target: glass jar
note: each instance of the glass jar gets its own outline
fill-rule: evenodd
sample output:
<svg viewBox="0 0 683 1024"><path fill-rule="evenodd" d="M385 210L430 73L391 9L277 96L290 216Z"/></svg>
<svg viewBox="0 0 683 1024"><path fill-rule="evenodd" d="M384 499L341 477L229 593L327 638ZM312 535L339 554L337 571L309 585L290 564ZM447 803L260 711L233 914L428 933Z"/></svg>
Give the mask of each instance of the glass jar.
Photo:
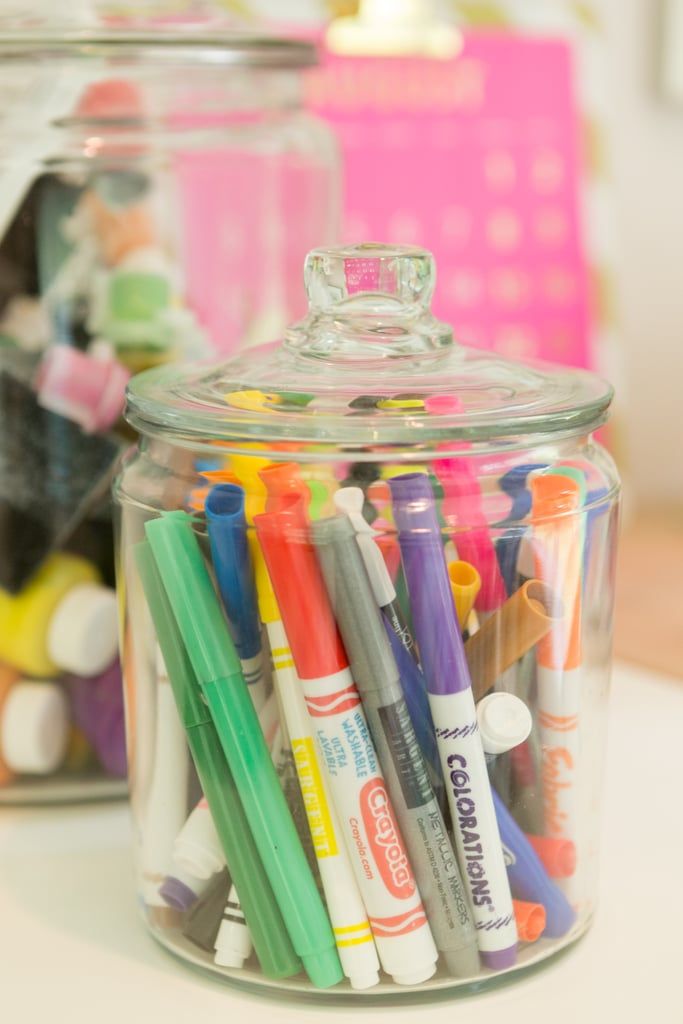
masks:
<svg viewBox="0 0 683 1024"><path fill-rule="evenodd" d="M140 903L154 937L186 960L244 985L357 999L479 987L519 973L570 945L589 927L596 905L601 781L608 685L619 481L612 459L592 436L607 415L612 389L590 373L519 364L461 346L428 309L434 286L433 258L424 250L370 245L312 251L305 264L309 314L286 332L284 341L208 367L156 369L137 377L128 388L128 419L142 437L118 477L115 493L121 515L117 558Z"/></svg>
<svg viewBox="0 0 683 1024"><path fill-rule="evenodd" d="M275 38L249 38L226 31L221 21L192 23L119 27L96 23L40 34L2 27L0 91L11 99L0 118L0 421L11 424L0 444L0 669L7 679L0 694L0 801L54 800L125 792L123 705L117 664L112 521L108 494L117 459L131 435L121 418L126 384L131 373L157 364L208 356L279 336L290 318L303 312L298 276L305 253L317 239L336 240L338 173L335 144L326 127L301 109L302 71L316 60L310 44Z"/></svg>

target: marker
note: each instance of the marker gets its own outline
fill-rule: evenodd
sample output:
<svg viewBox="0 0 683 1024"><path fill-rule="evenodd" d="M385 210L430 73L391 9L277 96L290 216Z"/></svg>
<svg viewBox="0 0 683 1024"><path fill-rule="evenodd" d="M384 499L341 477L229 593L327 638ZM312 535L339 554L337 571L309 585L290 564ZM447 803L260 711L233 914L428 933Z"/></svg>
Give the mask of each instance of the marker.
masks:
<svg viewBox="0 0 683 1024"><path fill-rule="evenodd" d="M202 797L177 835L173 845L173 859L174 877L178 877L177 872L183 872L195 879L206 881L222 870L226 864L224 852L206 798Z"/></svg>
<svg viewBox="0 0 683 1024"><path fill-rule="evenodd" d="M2 701L0 717L0 766L4 765L8 777L23 774L42 776L51 774L58 770L65 758L69 739L69 707L65 691L57 682L45 680L15 680Z"/></svg>
<svg viewBox="0 0 683 1024"><path fill-rule="evenodd" d="M214 486L206 499L205 510L213 564L220 593L230 626L231 633L254 706L258 712L266 702L267 694L256 593L247 537L244 504L244 491L238 485L227 483Z"/></svg>
<svg viewBox="0 0 683 1024"><path fill-rule="evenodd" d="M365 904L382 967L398 984L417 985L431 977L436 969L437 952L365 719L310 539L302 494L293 493L283 498L279 511L256 516L255 524L313 726L356 879Z"/></svg>
<svg viewBox="0 0 683 1024"><path fill-rule="evenodd" d="M146 541L135 545L134 555L155 628L158 642L166 663L177 706L181 709L187 739L202 788L208 802L233 880L239 892L262 970L267 977L277 979L298 974L301 969L260 857L231 773L220 745L216 731L207 709L164 588L151 549Z"/></svg>
<svg viewBox="0 0 683 1024"><path fill-rule="evenodd" d="M330 924L283 795L223 615L186 512L175 512L147 522L145 528L164 587L231 771L264 866L293 943L315 987L330 987L343 978Z"/></svg>
<svg viewBox="0 0 683 1024"><path fill-rule="evenodd" d="M345 515L312 523L312 535L328 592L351 664L351 671L361 696L373 738L438 950L444 957L450 973L457 977L467 977L478 973L479 961L476 933L468 907L468 900L443 818L415 734L401 689L398 671L356 540L353 527Z"/></svg>
<svg viewBox="0 0 683 1024"><path fill-rule="evenodd" d="M162 653L157 649L156 713L153 768L150 787L144 811L141 856L143 892L145 903L149 906L164 906L166 902L160 890L167 876L171 873L173 843L186 818L189 759L184 729L178 713Z"/></svg>
<svg viewBox="0 0 683 1024"><path fill-rule="evenodd" d="M361 513L363 498L362 489L354 487L344 487L334 494L335 507L347 517L355 532L356 539L377 605L382 611L398 667L403 693L421 749L427 761L433 786L439 802L443 807L444 792L439 758L424 680L419 665L416 646L410 628L404 618L388 568L375 539L374 531L366 522Z"/></svg>
<svg viewBox="0 0 683 1024"><path fill-rule="evenodd" d="M241 969L253 950L253 943L237 893L233 883L230 888L215 941L215 955L214 960L217 965Z"/></svg>
<svg viewBox="0 0 683 1024"><path fill-rule="evenodd" d="M495 611L505 601L506 591L488 524L484 511L480 484L467 457L439 459L434 464L434 471L443 490L442 513L451 531L460 558L474 566L480 574L481 587L474 606L480 612Z"/></svg>
<svg viewBox="0 0 683 1024"><path fill-rule="evenodd" d="M586 485L568 475L543 474L532 479L532 521L537 575L554 590L561 603L556 609L559 620L537 649L538 719L542 753L541 775L543 788L544 834L553 838L576 840L579 826L578 807L579 713L581 690L581 593L582 527L580 509Z"/></svg>
<svg viewBox="0 0 683 1024"><path fill-rule="evenodd" d="M560 619L555 595L538 580L530 580L518 589L498 610L489 616L478 631L466 641L465 648L475 700L480 700L506 672L542 639Z"/></svg>
<svg viewBox="0 0 683 1024"><path fill-rule="evenodd" d="M576 914L559 886L550 879L533 847L517 824L494 788L493 799L511 889L515 898L544 905L546 913L546 926L543 935L548 938L560 938L567 934L576 920Z"/></svg>
<svg viewBox="0 0 683 1024"><path fill-rule="evenodd" d="M337 510L348 518L355 532L355 536L377 605L382 611L393 632L418 664L418 660L414 640L398 603L396 592L384 559L375 541L375 532L362 516L364 496L360 488L345 487L334 493L334 503Z"/></svg>
<svg viewBox="0 0 683 1024"><path fill-rule="evenodd" d="M515 964L517 937L510 892L493 805L484 753L479 735L475 707L460 628L456 615L430 481L425 474L409 474L390 480L404 570L410 596L414 624L437 737L461 867L468 887L483 963L500 971Z"/></svg>

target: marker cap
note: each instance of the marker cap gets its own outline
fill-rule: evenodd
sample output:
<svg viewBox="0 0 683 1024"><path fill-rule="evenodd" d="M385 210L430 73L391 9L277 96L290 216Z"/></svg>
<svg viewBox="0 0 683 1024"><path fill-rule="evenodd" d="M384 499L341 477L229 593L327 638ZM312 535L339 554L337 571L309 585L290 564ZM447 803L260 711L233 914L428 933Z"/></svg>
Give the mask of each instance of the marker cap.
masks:
<svg viewBox="0 0 683 1024"><path fill-rule="evenodd" d="M527 902L513 899L513 906L519 941L532 943L538 940L546 928L546 911L542 904Z"/></svg>
<svg viewBox="0 0 683 1024"><path fill-rule="evenodd" d="M571 877L576 870L577 856L575 844L571 840L527 834L527 838L551 878L564 878Z"/></svg>
<svg viewBox="0 0 683 1024"><path fill-rule="evenodd" d="M220 591L237 651L241 659L246 660L255 657L261 651L261 626L258 612L254 573L249 550L245 512L245 490L237 484L217 484L206 498L205 509L214 568Z"/></svg>
<svg viewBox="0 0 683 1024"><path fill-rule="evenodd" d="M88 433L105 430L111 427L121 415L125 402L125 389L131 373L116 360L110 350L103 356L101 350L90 355L68 345L60 344L49 347L40 365L36 385L41 406L78 423Z"/></svg>
<svg viewBox="0 0 683 1024"><path fill-rule="evenodd" d="M557 603L552 591L538 580L529 580L514 593L481 627L465 644L465 651L470 670L475 700L479 700L494 684L499 677L549 632L554 623L560 621L556 615Z"/></svg>
<svg viewBox="0 0 683 1024"><path fill-rule="evenodd" d="M466 561L458 560L449 564L448 571L460 629L464 629L477 596L481 587L481 578L476 568Z"/></svg>
<svg viewBox="0 0 683 1024"><path fill-rule="evenodd" d="M64 671L85 677L96 676L105 670L116 658L118 647L118 611L115 591L102 585L85 583L71 588L60 602L50 619L47 636L47 647L50 658Z"/></svg>
<svg viewBox="0 0 683 1024"><path fill-rule="evenodd" d="M529 736L532 726L532 716L526 704L519 698L512 694L499 692L488 695L477 704L477 716L484 753L495 755L504 753L519 745Z"/></svg>
<svg viewBox="0 0 683 1024"><path fill-rule="evenodd" d="M42 775L54 772L64 760L68 744L70 724L67 699L63 690L57 683L46 681L20 681L13 686L5 701L0 724L0 747L3 759L10 769L17 773Z"/></svg>

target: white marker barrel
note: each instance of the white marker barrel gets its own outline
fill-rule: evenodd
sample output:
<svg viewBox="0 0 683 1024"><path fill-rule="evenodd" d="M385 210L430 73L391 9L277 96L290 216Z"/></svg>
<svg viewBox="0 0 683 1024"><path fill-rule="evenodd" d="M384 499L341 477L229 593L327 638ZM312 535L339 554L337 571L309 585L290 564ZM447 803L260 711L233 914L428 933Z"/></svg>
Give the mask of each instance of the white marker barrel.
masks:
<svg viewBox="0 0 683 1024"><path fill-rule="evenodd" d="M328 910L343 971L354 990L368 989L379 982L379 961L366 911L341 834L336 814L320 764L301 684L297 675L283 624L279 620L266 624L275 673L275 687L279 696L290 741Z"/></svg>
<svg viewBox="0 0 683 1024"><path fill-rule="evenodd" d="M484 752L478 728L476 710L470 687L459 692L442 695L430 693L429 698L450 808L453 828L462 874L468 888L482 959L490 968L503 969L512 965L517 941L517 932L509 885L491 793Z"/></svg>
<svg viewBox="0 0 683 1024"><path fill-rule="evenodd" d="M349 669L345 668L331 676L302 682L307 707L353 868L367 911L382 966L397 984L418 985L435 974L438 955L413 873L380 770L358 692Z"/></svg>

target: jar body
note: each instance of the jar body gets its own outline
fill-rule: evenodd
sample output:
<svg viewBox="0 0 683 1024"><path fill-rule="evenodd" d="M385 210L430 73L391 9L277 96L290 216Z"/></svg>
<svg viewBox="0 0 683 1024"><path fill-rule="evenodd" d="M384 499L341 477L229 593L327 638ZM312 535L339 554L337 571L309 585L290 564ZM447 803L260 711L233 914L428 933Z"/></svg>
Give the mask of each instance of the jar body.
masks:
<svg viewBox="0 0 683 1024"><path fill-rule="evenodd" d="M62 578L73 557L85 561L73 578L74 586L84 574L113 593L113 534L108 492L118 456L132 435L120 418L129 375L151 365L227 352L275 336L299 309L298 267L313 240L335 235L338 210L336 148L325 127L299 108L299 69L230 64L219 44L176 46L177 42L115 39L12 45L3 59L2 86L10 98L0 128L0 269L0 419L10 422L0 453L0 501L5 511L0 532L0 604L17 642L0 651L0 663L15 683L44 680L59 688L69 728L47 762L20 759L2 774L0 802L84 798L125 793L125 754L120 672L114 659L86 675L43 656L17 655L17 644L40 653L50 629L52 573ZM48 559L66 559L66 569L47 564ZM35 509L51 508L48 523Z"/></svg>
<svg viewBox="0 0 683 1024"><path fill-rule="evenodd" d="M489 445L464 444L336 447L303 443L191 442L168 436L144 437L117 479L118 553L132 804L136 829L138 886L143 913L155 937L183 958L241 984L359 999L491 985L569 946L588 928L596 908L601 784L611 656L611 631L619 487L611 457L588 435ZM304 966L275 964L261 937L263 907L238 903L240 885L253 885L241 863L230 869L235 851L197 735L215 728L220 771L232 779L269 895ZM215 704L210 667L191 654L205 626L236 646L238 669L226 688L222 716ZM199 725L183 699L173 635L188 656L209 709ZM305 958L307 942L324 944L316 892L342 967L321 980ZM283 796L289 833L273 811L265 831L254 809L274 781ZM194 573L207 573L202 601L215 602L218 619L194 596ZM186 609L173 568L171 551L188 571ZM301 935L287 887L296 895L307 937ZM201 814L214 819L211 839L199 835ZM154 594L155 579L165 596L166 620ZM282 851L289 841L299 842L297 858ZM247 719L240 700L250 697Z"/></svg>

